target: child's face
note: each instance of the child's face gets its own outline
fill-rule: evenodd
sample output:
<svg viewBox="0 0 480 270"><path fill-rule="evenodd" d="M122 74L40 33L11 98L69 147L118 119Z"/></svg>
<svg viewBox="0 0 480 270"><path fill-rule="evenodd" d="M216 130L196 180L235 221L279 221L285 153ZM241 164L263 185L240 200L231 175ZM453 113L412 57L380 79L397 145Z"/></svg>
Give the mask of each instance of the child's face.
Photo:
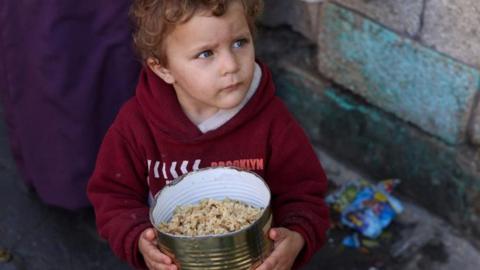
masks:
<svg viewBox="0 0 480 270"><path fill-rule="evenodd" d="M252 37L245 15L244 9L239 0L231 4L225 14L220 17L216 17L206 13L198 12L188 21L175 27L172 33L168 35L165 41L165 50L168 64L164 67L149 60L149 66L154 72L168 83L173 84L179 101L187 115L202 119L209 117L220 109L229 109L238 105L244 98L252 80L255 63L254 49Z"/></svg>

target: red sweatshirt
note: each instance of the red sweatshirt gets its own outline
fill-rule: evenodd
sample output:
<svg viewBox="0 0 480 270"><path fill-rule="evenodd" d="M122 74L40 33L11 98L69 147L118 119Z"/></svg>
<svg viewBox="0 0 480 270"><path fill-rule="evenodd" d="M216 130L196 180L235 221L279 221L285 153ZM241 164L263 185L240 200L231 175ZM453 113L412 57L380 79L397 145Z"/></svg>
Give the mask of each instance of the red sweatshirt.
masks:
<svg viewBox="0 0 480 270"><path fill-rule="evenodd" d="M324 244L326 231L329 227L328 212L324 200L327 184L324 172L305 134L276 95L270 72L265 65L260 64L262 71L262 79L256 92L246 105L229 121L215 130L203 133L186 116L178 103L173 87L160 79L147 68L142 71L135 96L124 105L105 137L99 152L95 169L88 186L88 196L95 209L97 226L101 236L107 239L115 254L136 268L146 268L138 247L139 234L145 229L152 226L149 220L149 199L162 189L167 182L189 171L204 167L225 165L241 167L255 172L263 177L271 189L274 226L281 226L299 232L305 240L305 246L294 265L299 266L310 259L314 252Z"/></svg>

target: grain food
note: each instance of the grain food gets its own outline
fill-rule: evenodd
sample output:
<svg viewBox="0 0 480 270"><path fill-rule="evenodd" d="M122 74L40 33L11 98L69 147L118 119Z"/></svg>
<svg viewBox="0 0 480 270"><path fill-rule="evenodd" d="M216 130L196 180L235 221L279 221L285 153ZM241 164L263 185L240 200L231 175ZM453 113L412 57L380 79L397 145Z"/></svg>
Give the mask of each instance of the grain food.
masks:
<svg viewBox="0 0 480 270"><path fill-rule="evenodd" d="M177 206L174 212L172 219L167 223L163 223L159 224L158 229L163 232L175 235L192 236L198 236L222 234L239 230L251 224L260 217L262 208L256 208L237 200L232 200L228 198L222 200L206 199L202 200L197 204L191 205Z"/></svg>

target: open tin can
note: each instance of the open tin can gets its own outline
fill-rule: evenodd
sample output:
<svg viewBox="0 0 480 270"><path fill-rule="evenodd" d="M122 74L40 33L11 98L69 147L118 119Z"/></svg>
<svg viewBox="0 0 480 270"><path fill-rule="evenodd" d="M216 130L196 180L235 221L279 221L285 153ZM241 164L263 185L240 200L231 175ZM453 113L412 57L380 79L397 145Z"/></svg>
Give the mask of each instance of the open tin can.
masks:
<svg viewBox="0 0 480 270"><path fill-rule="evenodd" d="M181 270L200 269L253 269L264 261L271 251L273 242L267 237L272 221L272 215L270 206L271 194L266 182L258 175L252 172L230 167L213 167L199 170L185 174L171 184L163 188L155 198L150 213L151 222L157 228L160 223L167 222L172 218L175 208L182 205L197 204L203 199L223 200L227 198L240 201L263 210L256 221L244 228L236 231L218 235L196 236L183 236L170 234L157 229L158 246L162 252L170 256Z"/></svg>

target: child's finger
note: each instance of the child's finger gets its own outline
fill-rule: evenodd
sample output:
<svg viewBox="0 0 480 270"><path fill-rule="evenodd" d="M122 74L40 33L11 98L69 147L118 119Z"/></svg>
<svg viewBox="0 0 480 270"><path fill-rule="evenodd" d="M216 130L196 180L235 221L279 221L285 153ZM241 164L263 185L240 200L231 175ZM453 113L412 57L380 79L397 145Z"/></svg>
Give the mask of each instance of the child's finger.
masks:
<svg viewBox="0 0 480 270"><path fill-rule="evenodd" d="M153 264L166 264L168 265L172 263L172 259L168 256L160 251L157 246L155 242L156 237L155 233L153 229L147 229L140 235L139 247L146 261L148 261Z"/></svg>
<svg viewBox="0 0 480 270"><path fill-rule="evenodd" d="M271 230L270 228L269 234L269 238L270 236L271 240L275 241L278 236L278 231L277 233L276 229L272 228Z"/></svg>
<svg viewBox="0 0 480 270"><path fill-rule="evenodd" d="M172 264L172 259L168 256L166 255L156 248L151 248L147 250L145 255L144 256L148 258L150 260L156 263L165 264Z"/></svg>
<svg viewBox="0 0 480 270"><path fill-rule="evenodd" d="M274 259L270 256L258 267L254 270L271 270L275 269L276 263Z"/></svg>
<svg viewBox="0 0 480 270"><path fill-rule="evenodd" d="M151 228L147 229L146 229L143 236L147 239L146 240L150 241L154 241L156 237L154 230Z"/></svg>
<svg viewBox="0 0 480 270"><path fill-rule="evenodd" d="M176 270L178 269L176 265L169 265L158 263L154 263L152 268L156 270Z"/></svg>
<svg viewBox="0 0 480 270"><path fill-rule="evenodd" d="M287 233L285 229L281 228L271 228L269 232L269 236L274 242L279 241L287 237Z"/></svg>

